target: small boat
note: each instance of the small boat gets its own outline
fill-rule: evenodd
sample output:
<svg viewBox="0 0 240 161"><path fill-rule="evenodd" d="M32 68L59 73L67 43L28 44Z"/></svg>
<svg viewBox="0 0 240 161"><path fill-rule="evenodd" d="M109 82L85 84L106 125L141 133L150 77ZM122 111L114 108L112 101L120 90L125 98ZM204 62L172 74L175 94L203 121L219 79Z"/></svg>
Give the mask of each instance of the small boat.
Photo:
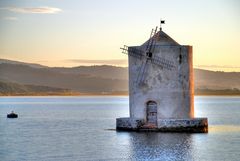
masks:
<svg viewBox="0 0 240 161"><path fill-rule="evenodd" d="M12 111L10 114L7 114L7 118L18 118L18 114L17 114Z"/></svg>

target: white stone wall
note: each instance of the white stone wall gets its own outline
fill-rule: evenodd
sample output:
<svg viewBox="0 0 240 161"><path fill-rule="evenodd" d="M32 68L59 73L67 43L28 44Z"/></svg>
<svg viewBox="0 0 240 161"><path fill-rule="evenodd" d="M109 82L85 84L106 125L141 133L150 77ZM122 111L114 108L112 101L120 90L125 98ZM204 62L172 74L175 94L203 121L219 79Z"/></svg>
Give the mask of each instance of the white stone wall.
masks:
<svg viewBox="0 0 240 161"><path fill-rule="evenodd" d="M194 118L194 106L193 101L194 97L193 92L193 78L192 55L192 46L169 45L165 44L156 46L155 51L153 54L154 55L173 61L176 68L172 70L162 69L160 67L149 62L145 75L146 84L143 86L139 86L136 81L137 81L138 74L142 65L146 60L141 60L131 56L128 57L129 63L129 77L130 113L130 117L135 118L146 119L146 103L150 100L157 102L158 112L158 119L175 118ZM182 54L182 59L180 64L179 55ZM144 46L136 47L137 48L144 48Z"/></svg>

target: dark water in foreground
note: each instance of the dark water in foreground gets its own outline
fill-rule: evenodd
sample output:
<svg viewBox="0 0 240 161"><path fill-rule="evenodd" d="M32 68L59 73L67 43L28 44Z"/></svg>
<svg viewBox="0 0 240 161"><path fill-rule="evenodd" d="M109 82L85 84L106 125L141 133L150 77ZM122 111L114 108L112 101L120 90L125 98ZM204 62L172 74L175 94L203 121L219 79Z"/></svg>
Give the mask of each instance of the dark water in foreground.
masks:
<svg viewBox="0 0 240 161"><path fill-rule="evenodd" d="M198 117L208 117L209 121L209 134L190 134L168 133L153 133L117 132L113 130L107 130L115 128L115 118L118 117L128 116L128 97L0 97L0 161L66 161L89 160L161 160L165 161L180 160L197 160L222 161L222 160L231 161L240 160L240 97L195 97L195 115ZM7 119L5 115L13 110L19 114L19 119Z"/></svg>

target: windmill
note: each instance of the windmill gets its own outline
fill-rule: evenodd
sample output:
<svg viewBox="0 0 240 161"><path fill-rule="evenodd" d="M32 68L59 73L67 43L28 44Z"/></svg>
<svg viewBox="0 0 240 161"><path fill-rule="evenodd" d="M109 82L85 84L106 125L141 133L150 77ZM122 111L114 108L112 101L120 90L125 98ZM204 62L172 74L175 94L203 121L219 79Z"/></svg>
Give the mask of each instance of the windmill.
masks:
<svg viewBox="0 0 240 161"><path fill-rule="evenodd" d="M188 45L181 45L164 32L161 27L166 21L160 19L160 32L157 27L151 30L150 37L149 39L139 46L125 46L121 48L123 53L129 55L129 66L128 70L129 74L129 117L117 118L116 125L117 130L132 131L153 131L176 132L208 132L208 122L207 118L194 118L194 101L193 64L192 60L193 60L192 46Z"/></svg>
<svg viewBox="0 0 240 161"><path fill-rule="evenodd" d="M126 54L132 57L142 60L142 64L139 71L136 82L137 82L139 86L141 86L145 84L145 78L146 80L145 74L148 68L149 64L150 63L151 63L158 66L161 69L173 70L175 67L174 62L170 60L166 59L162 57L159 57L155 55L154 54L156 43L158 35L157 32L158 28L156 25L156 28L151 30L150 38L149 39L145 48L146 49L129 48L128 46L124 45L124 47L119 49L122 49L122 53ZM161 31L161 26L160 29Z"/></svg>

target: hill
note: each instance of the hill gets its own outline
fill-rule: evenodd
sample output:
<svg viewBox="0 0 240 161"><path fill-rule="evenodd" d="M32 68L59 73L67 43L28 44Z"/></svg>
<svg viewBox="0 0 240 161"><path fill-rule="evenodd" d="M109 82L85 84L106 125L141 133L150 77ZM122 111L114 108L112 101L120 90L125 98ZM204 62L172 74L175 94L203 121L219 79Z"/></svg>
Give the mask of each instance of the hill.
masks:
<svg viewBox="0 0 240 161"><path fill-rule="evenodd" d="M15 61L10 61L11 63L6 63L9 61L3 61L5 62L0 63L0 81L5 82L11 82L16 83L20 85L26 85L24 84L39 86L46 86L56 88L61 88L79 92L85 94L98 94L107 93L111 94L116 93L127 93L128 89L128 68L124 67L106 66L108 65L96 66L82 66L70 68L56 67L48 67L37 64L31 65L33 64L17 62L19 63L13 63ZM225 90L240 89L240 72L218 72L199 69L194 69L195 87L196 92L201 94L206 93L216 93L216 89L223 94ZM214 91L214 92L209 92L209 90Z"/></svg>
<svg viewBox="0 0 240 161"><path fill-rule="evenodd" d="M48 67L43 65L32 63L28 63L17 61L4 59L0 59L0 64L4 64L2 63L9 64L14 64L23 65L27 65L34 68L43 68Z"/></svg>
<svg viewBox="0 0 240 161"><path fill-rule="evenodd" d="M0 80L0 96L17 95L68 95L77 94L77 93L67 89L56 88L44 86L28 85L22 85L15 83L11 83L1 82Z"/></svg>
<svg viewBox="0 0 240 161"><path fill-rule="evenodd" d="M51 68L52 71L55 71L63 73L72 74L79 74L92 76L105 78L116 79L128 79L128 68L126 67L120 67L105 65L102 65L98 66L82 66L69 68L57 67Z"/></svg>
<svg viewBox="0 0 240 161"><path fill-rule="evenodd" d="M25 65L11 64L0 64L0 80L7 82L12 82L20 84L30 84L35 85L48 86L58 88L64 88L74 90L83 93L91 93L100 92L98 93L104 92L127 91L128 89L127 83L128 83L126 79L107 78L103 77L99 77L91 74L92 73L86 74L82 74L67 72L56 71L55 69L49 68L33 68L29 66Z"/></svg>
<svg viewBox="0 0 240 161"><path fill-rule="evenodd" d="M224 89L233 89L235 88L240 89L240 72L229 72L215 71L211 71L199 69L195 69L194 72L195 89L217 89L221 90Z"/></svg>

